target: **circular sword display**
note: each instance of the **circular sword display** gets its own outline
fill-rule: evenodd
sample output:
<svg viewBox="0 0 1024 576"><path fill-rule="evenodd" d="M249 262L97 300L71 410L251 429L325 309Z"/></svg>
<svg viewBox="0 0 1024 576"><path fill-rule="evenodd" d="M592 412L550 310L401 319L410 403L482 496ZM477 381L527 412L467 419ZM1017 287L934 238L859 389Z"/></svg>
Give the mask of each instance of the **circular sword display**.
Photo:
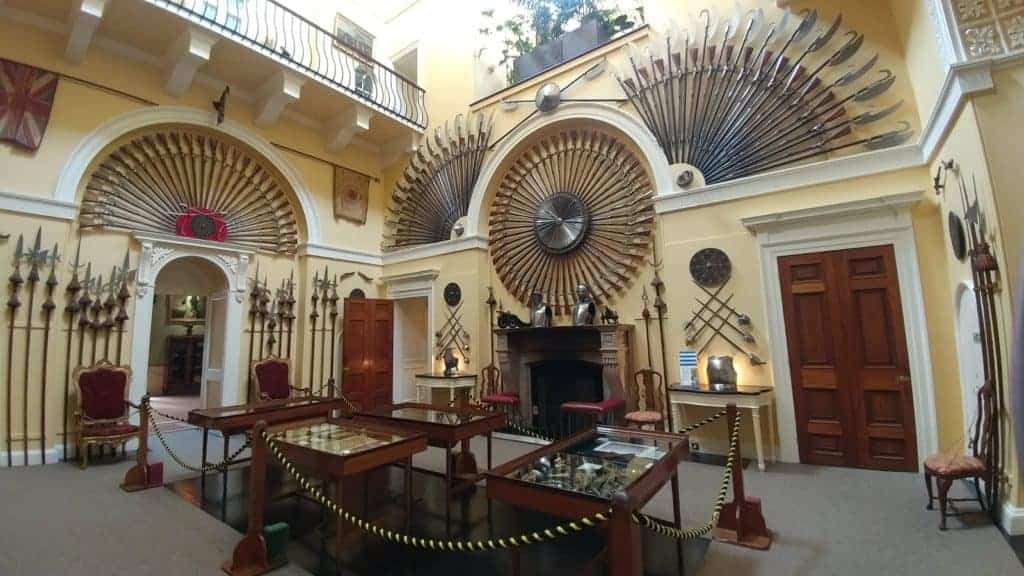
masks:
<svg viewBox="0 0 1024 576"><path fill-rule="evenodd" d="M580 129L565 131L542 138L514 158L499 184L490 212L490 242L492 259L501 282L524 305L535 290L543 294L556 314L566 314L574 301L573 292L577 285L587 284L598 302L629 285L650 249L653 213L651 184L644 166L629 148L608 134L595 130Z"/></svg>

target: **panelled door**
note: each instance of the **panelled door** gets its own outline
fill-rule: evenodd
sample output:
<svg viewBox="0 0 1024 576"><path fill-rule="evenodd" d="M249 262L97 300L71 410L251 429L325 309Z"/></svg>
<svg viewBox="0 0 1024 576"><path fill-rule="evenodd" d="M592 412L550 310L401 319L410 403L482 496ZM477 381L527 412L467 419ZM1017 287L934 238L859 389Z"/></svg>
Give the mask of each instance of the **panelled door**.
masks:
<svg viewBox="0 0 1024 576"><path fill-rule="evenodd" d="M342 361L342 388L347 397L363 409L367 410L392 403L393 375L393 335L394 313L393 301L378 299L345 299L344 306Z"/></svg>
<svg viewBox="0 0 1024 576"><path fill-rule="evenodd" d="M778 260L801 460L805 463L910 471L917 470L916 442L912 392L900 296L893 247L890 245L792 256Z"/></svg>

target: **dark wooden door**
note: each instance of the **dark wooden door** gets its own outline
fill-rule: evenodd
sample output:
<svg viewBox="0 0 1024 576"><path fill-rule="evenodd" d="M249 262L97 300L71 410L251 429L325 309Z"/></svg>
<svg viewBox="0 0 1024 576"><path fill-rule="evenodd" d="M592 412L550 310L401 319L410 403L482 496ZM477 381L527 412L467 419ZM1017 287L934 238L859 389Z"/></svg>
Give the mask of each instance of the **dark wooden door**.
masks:
<svg viewBox="0 0 1024 576"><path fill-rule="evenodd" d="M393 301L376 299L345 299L344 305L342 360L342 389L348 398L362 408L367 410L392 403L393 375Z"/></svg>
<svg viewBox="0 0 1024 576"><path fill-rule="evenodd" d="M889 245L785 257L778 260L801 460L807 463L909 471L917 470L916 439L907 350L893 247Z"/></svg>

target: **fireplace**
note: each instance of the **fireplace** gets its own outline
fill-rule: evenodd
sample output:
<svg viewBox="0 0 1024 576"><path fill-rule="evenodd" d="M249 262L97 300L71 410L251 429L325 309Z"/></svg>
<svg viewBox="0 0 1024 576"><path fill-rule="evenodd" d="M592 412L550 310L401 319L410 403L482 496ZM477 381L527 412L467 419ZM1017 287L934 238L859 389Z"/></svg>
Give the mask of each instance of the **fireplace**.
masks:
<svg viewBox="0 0 1024 576"><path fill-rule="evenodd" d="M553 359L536 362L529 365L532 401L534 407L533 426L550 431L560 430L560 407L562 403L570 401L584 401L589 402L600 401L604 399L602 368L601 364L580 360Z"/></svg>
<svg viewBox="0 0 1024 576"><path fill-rule="evenodd" d="M496 355L501 372L504 389L519 393L520 412L526 423L558 429L558 408L562 402L571 400L590 401L612 398L625 398L628 410L636 406L632 387L625 384L632 381L632 365L631 348L634 326L622 325L561 326L541 328L496 329Z"/></svg>

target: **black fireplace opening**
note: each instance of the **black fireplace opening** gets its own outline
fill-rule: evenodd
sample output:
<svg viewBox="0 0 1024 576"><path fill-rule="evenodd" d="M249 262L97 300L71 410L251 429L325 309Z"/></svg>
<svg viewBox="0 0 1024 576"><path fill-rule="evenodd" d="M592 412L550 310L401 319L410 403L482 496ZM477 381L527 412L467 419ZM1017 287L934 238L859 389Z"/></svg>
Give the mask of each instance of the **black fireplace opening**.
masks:
<svg viewBox="0 0 1024 576"><path fill-rule="evenodd" d="M560 430L560 407L562 403L572 401L595 402L604 400L602 366L596 363L573 359L542 360L530 365L531 394L533 406L533 426L554 434Z"/></svg>

